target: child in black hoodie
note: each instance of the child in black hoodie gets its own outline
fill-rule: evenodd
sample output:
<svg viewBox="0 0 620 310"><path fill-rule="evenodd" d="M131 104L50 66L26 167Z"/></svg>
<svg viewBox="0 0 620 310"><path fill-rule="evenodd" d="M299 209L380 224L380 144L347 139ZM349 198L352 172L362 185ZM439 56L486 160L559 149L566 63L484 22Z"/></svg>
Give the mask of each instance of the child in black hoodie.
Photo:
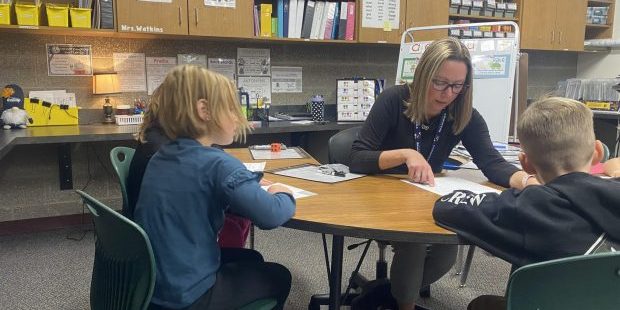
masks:
<svg viewBox="0 0 620 310"><path fill-rule="evenodd" d="M616 179L605 179L588 174L591 164L598 163L602 156L602 145L594 136L592 112L582 103L564 98L555 97L541 100L531 105L523 114L518 125L518 130L522 151L519 158L524 170L537 179L543 185L531 185L522 190L509 189L499 194L489 193L475 194L466 190L457 191L442 197L436 203L432 214L438 225L454 231L473 244L511 263L516 267L536 262L583 254L604 234L612 242L620 242L620 181ZM524 177L523 184L527 183L529 177Z"/></svg>

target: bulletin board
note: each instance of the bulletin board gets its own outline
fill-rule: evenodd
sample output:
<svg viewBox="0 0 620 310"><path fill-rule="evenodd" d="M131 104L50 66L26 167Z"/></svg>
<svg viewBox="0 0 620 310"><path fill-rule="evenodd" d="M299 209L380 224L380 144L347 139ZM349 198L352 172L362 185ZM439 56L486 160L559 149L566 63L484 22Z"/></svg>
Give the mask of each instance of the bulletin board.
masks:
<svg viewBox="0 0 620 310"><path fill-rule="evenodd" d="M414 72L418 62L426 48L432 41L414 42L414 32L441 29L464 28L481 26L510 25L515 31L515 38L493 38L461 39L470 51L474 71L473 82L473 106L483 117L487 123L492 141L507 143L508 142L517 64L519 52L519 29L517 24L513 22L490 22L488 23L479 23L409 28L402 34L396 80L396 84L402 84L410 82L414 79Z"/></svg>

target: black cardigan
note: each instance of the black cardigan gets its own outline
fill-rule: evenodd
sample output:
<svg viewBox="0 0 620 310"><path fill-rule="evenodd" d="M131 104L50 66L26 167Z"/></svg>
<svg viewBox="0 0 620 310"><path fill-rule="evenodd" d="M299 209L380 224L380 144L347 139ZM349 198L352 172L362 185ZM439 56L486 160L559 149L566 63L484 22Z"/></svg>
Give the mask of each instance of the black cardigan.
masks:
<svg viewBox="0 0 620 310"><path fill-rule="evenodd" d="M357 140L353 143L351 158L351 171L361 173L390 173L407 174L407 166L403 165L382 171L378 167L379 156L382 151L405 148L415 149L414 124L403 114L406 108L403 102L409 99L409 89L407 85L400 85L385 90L377 99L360 132ZM508 188L510 178L518 169L504 160L493 146L486 123L480 114L474 109L469 123L459 135L454 135L452 131L453 120L447 119L443 129L437 146L429 163L435 173L440 172L445 161L454 147L461 141L473 158L474 162L491 182ZM417 150L427 159L439 122L437 117L431 123L430 128L422 131L421 151Z"/></svg>

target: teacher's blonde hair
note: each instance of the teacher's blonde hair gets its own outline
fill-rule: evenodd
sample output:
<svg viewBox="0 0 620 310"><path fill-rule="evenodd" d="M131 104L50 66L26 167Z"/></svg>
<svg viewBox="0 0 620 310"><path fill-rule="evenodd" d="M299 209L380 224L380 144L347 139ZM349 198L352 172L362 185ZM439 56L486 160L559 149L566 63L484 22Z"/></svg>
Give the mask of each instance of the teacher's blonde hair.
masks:
<svg viewBox="0 0 620 310"><path fill-rule="evenodd" d="M470 121L473 108L472 105L472 87L473 73L470 53L466 47L459 39L448 37L436 41L429 45L424 52L415 70L413 82L409 84L410 98L405 102L406 108L405 115L413 122L428 122L426 114L427 94L432 81L442 64L447 60L463 62L467 67L467 73L465 83L466 87L463 92L459 94L448 108L448 116L450 120L454 120L452 131L455 135L461 133Z"/></svg>

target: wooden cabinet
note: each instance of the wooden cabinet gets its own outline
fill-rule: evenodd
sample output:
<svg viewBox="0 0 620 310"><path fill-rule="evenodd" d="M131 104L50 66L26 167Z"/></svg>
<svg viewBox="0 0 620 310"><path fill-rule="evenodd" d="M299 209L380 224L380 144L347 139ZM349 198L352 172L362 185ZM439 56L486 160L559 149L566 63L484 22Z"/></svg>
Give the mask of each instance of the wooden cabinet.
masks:
<svg viewBox="0 0 620 310"><path fill-rule="evenodd" d="M249 38L253 37L254 28L253 23L253 0L236 0L236 6L233 8L206 6L204 4L204 0L184 0L188 2L189 28L189 35L195 35L221 37Z"/></svg>
<svg viewBox="0 0 620 310"><path fill-rule="evenodd" d="M446 25L449 23L449 1L425 0L407 0L405 21L405 28L401 33L408 28L425 26ZM414 33L414 41L426 41L438 39L446 36L448 31L446 28L441 30L425 31L418 31Z"/></svg>
<svg viewBox="0 0 620 310"><path fill-rule="evenodd" d="M395 0L399 2L399 18L398 29L384 28L379 28L363 27L364 1L362 0L358 0L355 5L359 7L356 18L356 32L358 41L364 43L391 43L400 44L401 35L406 29L405 25L407 0Z"/></svg>
<svg viewBox="0 0 620 310"><path fill-rule="evenodd" d="M117 9L117 27L119 32L153 33L158 34L179 34L188 35L187 9L187 0L170 0L170 3L162 2L153 2L134 0L122 0L116 1Z"/></svg>
<svg viewBox="0 0 620 310"><path fill-rule="evenodd" d="M556 50L579 51L583 50L583 40L585 33L586 11L586 1L582 0L523 0L521 20L521 49Z"/></svg>
<svg viewBox="0 0 620 310"><path fill-rule="evenodd" d="M606 22L602 23L587 23L586 28L585 39L607 39L612 38L613 34L613 27L615 11L615 0L588 0L588 7L604 7L608 8Z"/></svg>

